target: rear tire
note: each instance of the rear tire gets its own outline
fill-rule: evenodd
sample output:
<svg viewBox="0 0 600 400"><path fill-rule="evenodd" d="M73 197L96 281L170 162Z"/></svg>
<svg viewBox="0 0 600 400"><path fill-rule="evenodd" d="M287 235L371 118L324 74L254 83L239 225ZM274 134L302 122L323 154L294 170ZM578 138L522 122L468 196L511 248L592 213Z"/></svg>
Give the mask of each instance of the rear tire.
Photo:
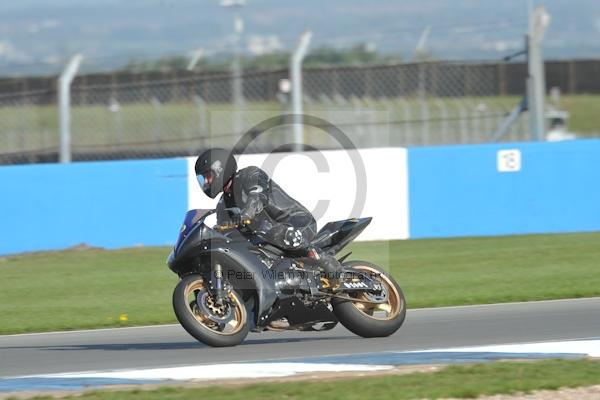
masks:
<svg viewBox="0 0 600 400"><path fill-rule="evenodd" d="M355 334L366 338L377 337L386 337L396 332L402 325L405 319L406 313L406 303L405 298L401 289L397 282L386 272L380 267L372 263L364 261L348 261L343 265L364 272L368 272L381 274L380 280L388 292L389 312L390 315L385 318L379 318L373 315L373 310L369 311L364 305L366 303L355 302L343 300L337 300L333 304L335 314L342 325Z"/></svg>
<svg viewBox="0 0 600 400"><path fill-rule="evenodd" d="M220 332L216 329L214 324L203 315L199 311L194 298L194 290L203 290L204 281L202 276L198 274L193 274L183 277L175 288L173 295L173 306L175 314L179 322L186 331L192 336L201 342L213 347L225 347L234 346L242 342L246 337L249 331L248 316L242 297L232 290L229 294L229 299L233 307L232 311L235 315L235 326L232 326L231 332Z"/></svg>

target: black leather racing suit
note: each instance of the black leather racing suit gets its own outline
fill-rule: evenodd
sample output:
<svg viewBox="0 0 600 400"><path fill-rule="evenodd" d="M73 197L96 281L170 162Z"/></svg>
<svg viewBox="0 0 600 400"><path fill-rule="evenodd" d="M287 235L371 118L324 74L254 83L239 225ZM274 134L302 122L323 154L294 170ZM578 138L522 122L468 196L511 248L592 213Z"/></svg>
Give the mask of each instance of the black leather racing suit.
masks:
<svg viewBox="0 0 600 400"><path fill-rule="evenodd" d="M217 206L217 222L220 224L231 219L230 212L224 209L231 208L239 208L243 219L248 219L252 221L249 227L270 243L285 250L305 250L316 235L316 221L310 212L297 201L290 196L274 182L269 177L261 168L251 166L240 170L234 176L231 184L224 192Z"/></svg>
<svg viewBox="0 0 600 400"><path fill-rule="evenodd" d="M301 204L290 196L261 169L257 167L252 166L240 170L233 176L232 183L225 190L217 206L217 223L220 224L230 221L232 216L227 209L232 208L240 208L242 219L251 219L249 228L257 233L268 242L282 249L301 251L307 250L317 231L316 221L310 212ZM335 280L340 266L334 255L315 248L321 264L327 273Z"/></svg>

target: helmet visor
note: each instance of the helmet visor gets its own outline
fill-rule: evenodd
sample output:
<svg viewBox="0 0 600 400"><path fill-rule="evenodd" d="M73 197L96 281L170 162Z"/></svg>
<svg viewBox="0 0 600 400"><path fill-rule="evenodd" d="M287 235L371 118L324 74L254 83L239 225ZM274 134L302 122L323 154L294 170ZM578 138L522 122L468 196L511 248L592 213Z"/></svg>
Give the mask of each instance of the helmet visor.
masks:
<svg viewBox="0 0 600 400"><path fill-rule="evenodd" d="M203 174L197 175L197 179L200 186L202 190L206 192L210 189L212 181L213 181L213 175L212 171L209 171Z"/></svg>

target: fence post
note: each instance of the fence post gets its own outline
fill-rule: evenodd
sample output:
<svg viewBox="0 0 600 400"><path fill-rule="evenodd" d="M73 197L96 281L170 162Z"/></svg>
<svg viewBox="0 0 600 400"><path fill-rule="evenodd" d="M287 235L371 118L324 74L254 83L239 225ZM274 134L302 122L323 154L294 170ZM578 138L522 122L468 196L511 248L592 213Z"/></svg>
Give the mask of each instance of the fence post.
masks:
<svg viewBox="0 0 600 400"><path fill-rule="evenodd" d="M506 68L506 64L503 62L501 62L497 64L498 70L498 87L499 95L503 96L507 95L507 89Z"/></svg>
<svg viewBox="0 0 600 400"><path fill-rule="evenodd" d="M199 137L201 137L208 132L207 125L207 110L206 103L202 97L197 93L194 97L194 101L196 104L198 113L199 129Z"/></svg>
<svg viewBox="0 0 600 400"><path fill-rule="evenodd" d="M429 126L430 118L429 101L424 97L420 97L419 99L421 123L421 133L420 144L425 145L432 145L430 138L430 131Z"/></svg>
<svg viewBox="0 0 600 400"><path fill-rule="evenodd" d="M577 84L576 65L577 61L573 60L569 60L571 61L568 61L568 86L569 94L573 95L578 93L577 92Z"/></svg>
<svg viewBox="0 0 600 400"><path fill-rule="evenodd" d="M436 98L436 105L438 106L440 113L442 140L438 142L445 145L450 143L448 135L448 111L446 106L444 102L440 98Z"/></svg>
<svg viewBox="0 0 600 400"><path fill-rule="evenodd" d="M294 123L293 127L294 135L294 140L296 151L301 151L303 148L304 137L303 139L302 92L302 63L311 40L312 35L312 31L305 31L301 37L298 45L291 57L290 62L290 75L292 86L291 92L292 98L292 112L294 116Z"/></svg>
<svg viewBox="0 0 600 400"><path fill-rule="evenodd" d="M60 163L67 163L71 162L71 156L70 107L70 89L72 81L78 71L82 58L82 54L77 54L71 58L71 59L62 73L59 79L59 116L60 138L60 150L59 159Z"/></svg>
<svg viewBox="0 0 600 400"><path fill-rule="evenodd" d="M408 146L416 144L413 133L414 129L414 124L411 106L405 97L399 97L398 100L402 107L403 111L403 120L404 143L400 143L401 145Z"/></svg>
<svg viewBox="0 0 600 400"><path fill-rule="evenodd" d="M537 6L530 16L529 23L528 48L528 70L529 74L528 81L528 107L530 114L530 127L532 136L534 140L542 140L545 135L544 105L545 95L545 86L544 63L541 47L541 44L545 31L549 24L550 18L543 6Z"/></svg>

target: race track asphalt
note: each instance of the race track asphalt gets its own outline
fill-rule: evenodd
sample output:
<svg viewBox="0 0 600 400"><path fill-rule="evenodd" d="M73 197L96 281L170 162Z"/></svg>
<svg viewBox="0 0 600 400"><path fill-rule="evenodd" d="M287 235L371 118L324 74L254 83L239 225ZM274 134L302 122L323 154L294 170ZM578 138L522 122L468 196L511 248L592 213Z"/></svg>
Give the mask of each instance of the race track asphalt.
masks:
<svg viewBox="0 0 600 400"><path fill-rule="evenodd" d="M423 350L476 345L533 342L600 337L600 298L582 299L409 310L404 326L390 338L362 339L354 335L341 326L326 332L277 332L251 333L243 344L233 348L209 348L197 342L177 325L4 336L0 336L0 377L67 372L174 366L252 361L389 351Z"/></svg>

